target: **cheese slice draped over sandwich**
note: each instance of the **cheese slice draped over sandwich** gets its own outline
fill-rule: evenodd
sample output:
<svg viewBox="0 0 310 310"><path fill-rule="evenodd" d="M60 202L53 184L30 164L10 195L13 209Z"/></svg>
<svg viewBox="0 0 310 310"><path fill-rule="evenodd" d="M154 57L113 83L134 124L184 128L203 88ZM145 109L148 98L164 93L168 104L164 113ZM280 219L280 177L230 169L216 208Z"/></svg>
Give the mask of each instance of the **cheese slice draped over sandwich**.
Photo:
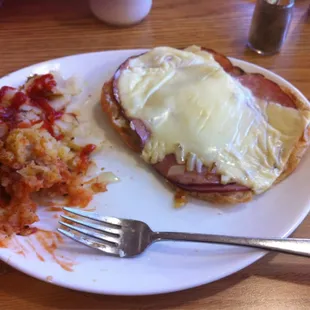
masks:
<svg viewBox="0 0 310 310"><path fill-rule="evenodd" d="M160 162L169 154L175 154L178 162L186 164L188 170L201 171L202 166L215 167L221 178L223 184L236 183L246 186L256 193L260 193L268 189L284 170L288 159L294 147L299 140L308 124L310 117L309 112L286 107L276 102L270 102L254 97L250 89L246 88L235 78L230 75L216 62L211 54L194 47L182 50L165 47L157 47L138 57L130 59L127 68L121 71L117 81L119 99L127 117L142 120L151 134L143 149L142 156L145 161L152 164Z"/></svg>

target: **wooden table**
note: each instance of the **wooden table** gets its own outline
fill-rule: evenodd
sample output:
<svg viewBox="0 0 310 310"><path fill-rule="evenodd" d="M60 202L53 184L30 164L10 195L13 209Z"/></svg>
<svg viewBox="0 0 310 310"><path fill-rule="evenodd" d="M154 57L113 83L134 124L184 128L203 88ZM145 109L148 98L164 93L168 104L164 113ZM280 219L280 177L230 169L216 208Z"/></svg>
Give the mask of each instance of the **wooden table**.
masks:
<svg viewBox="0 0 310 310"><path fill-rule="evenodd" d="M131 28L115 28L106 26L91 15L86 0L45 0L5 0L4 5L0 10L0 76L34 63L49 59L73 54L103 50L148 47L163 45L182 47L193 44L211 47L225 54L252 62L272 70L293 83L310 99L310 20L307 14L309 1L297 0L294 18L287 41L280 54L270 57L263 57L256 55L245 48L250 21L254 5L253 1L241 0L228 1L224 0L211 1L193 0L155 0L151 13L145 21ZM5 265L0 263L0 309L18 309L180 309L310 309L310 265L307 259L290 256L270 254L255 264L236 274L211 284L185 291L166 295L143 297L124 297L102 296L76 292L47 284L31 278ZM296 237L310 237L310 218L308 217L295 233Z"/></svg>

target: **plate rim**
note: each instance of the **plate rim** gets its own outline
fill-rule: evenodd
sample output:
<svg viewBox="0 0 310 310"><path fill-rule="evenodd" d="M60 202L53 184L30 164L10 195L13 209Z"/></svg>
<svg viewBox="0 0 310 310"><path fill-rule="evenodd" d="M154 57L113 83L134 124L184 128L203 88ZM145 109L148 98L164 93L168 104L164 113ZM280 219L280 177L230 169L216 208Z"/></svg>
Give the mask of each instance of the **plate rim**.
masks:
<svg viewBox="0 0 310 310"><path fill-rule="evenodd" d="M242 270L260 259L269 252L258 250L247 254L245 258L239 260L239 264L232 269L225 269L225 272L221 273L209 280L205 281L199 281L195 284L191 284L187 285L181 284L170 289L157 289L145 290L140 293L124 292L120 293L114 290L90 288L86 289L81 285L71 285L70 283L66 283L63 279L56 279L51 282L47 280L45 275L38 273L34 270L29 270L17 261L12 258L10 254L2 253L0 248L0 260L17 270L27 275L50 284L83 292L120 296L135 296L154 295L186 290L192 288L204 285L217 281ZM17 74L23 71L34 69L39 66L46 65L59 61L64 61L69 58L89 55L99 55L107 53L120 52L127 52L133 54L149 50L151 48L140 48L138 49L128 49L108 50L80 53L52 59L33 64L9 73L0 77L0 81L11 76L13 74ZM284 84L288 84L290 89L300 98L307 101L308 100L293 84L277 74L265 68L253 63L233 57L228 57L234 65L241 66L250 66L253 71L251 72L259 72L267 76L270 80L276 79L280 81ZM297 220L291 225L289 230L279 238L284 238L292 234L308 215L310 208L310 203L299 215Z"/></svg>

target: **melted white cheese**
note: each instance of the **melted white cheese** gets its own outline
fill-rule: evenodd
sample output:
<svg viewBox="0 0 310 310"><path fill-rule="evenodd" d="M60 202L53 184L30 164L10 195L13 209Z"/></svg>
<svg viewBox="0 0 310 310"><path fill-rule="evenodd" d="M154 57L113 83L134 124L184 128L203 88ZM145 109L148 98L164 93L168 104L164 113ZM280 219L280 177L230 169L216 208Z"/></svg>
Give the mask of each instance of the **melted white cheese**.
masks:
<svg viewBox="0 0 310 310"><path fill-rule="evenodd" d="M180 147L183 155L187 162L187 169L191 170L200 165L194 164L198 161L209 167L215 163L218 172L222 175L222 183L236 182L250 188L257 193L262 192L269 188L283 170L293 148L302 135L309 121L309 112L284 107L276 103L269 103L254 97L249 89L245 88L235 79L225 72L219 64L214 60L212 55L195 47L183 51L166 47L158 47L143 55L130 60L128 68L122 71L119 77L118 84L120 98L124 109L129 117L140 119L146 124L152 134L142 153L144 160L153 164L159 162L168 154L175 153L179 159Z"/></svg>

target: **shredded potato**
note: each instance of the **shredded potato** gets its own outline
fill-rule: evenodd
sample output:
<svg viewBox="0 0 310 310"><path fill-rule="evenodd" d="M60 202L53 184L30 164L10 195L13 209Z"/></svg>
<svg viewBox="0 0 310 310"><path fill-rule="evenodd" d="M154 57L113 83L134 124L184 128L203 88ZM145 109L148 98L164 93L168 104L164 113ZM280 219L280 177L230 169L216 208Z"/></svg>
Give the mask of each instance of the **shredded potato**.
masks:
<svg viewBox="0 0 310 310"><path fill-rule="evenodd" d="M0 204L0 233L10 234L15 233L26 235L35 231L29 226L39 220L36 213L37 205L34 199L34 193L49 198L62 196L67 205L84 207L88 205L94 192L105 191L107 187L98 184L92 187L83 187L83 179L91 162L89 156L96 147L92 144L77 148L70 148L70 142L72 138L71 128L75 120L74 115L66 113L66 106L70 101L68 97L77 95L77 89L73 87L72 81L60 81L60 77L55 78L53 74L36 75L28 79L26 83L19 90L5 86L0 89ZM67 125L64 131L59 129L59 124ZM71 86L65 91L65 84Z"/></svg>

